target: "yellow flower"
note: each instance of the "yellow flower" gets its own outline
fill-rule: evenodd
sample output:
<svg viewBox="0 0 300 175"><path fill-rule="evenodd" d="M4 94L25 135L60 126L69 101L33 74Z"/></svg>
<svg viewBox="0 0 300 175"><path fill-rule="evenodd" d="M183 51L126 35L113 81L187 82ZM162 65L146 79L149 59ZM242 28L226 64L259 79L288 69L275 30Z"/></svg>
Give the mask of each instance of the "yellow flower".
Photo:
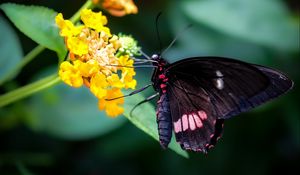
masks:
<svg viewBox="0 0 300 175"><path fill-rule="evenodd" d="M124 111L124 109L120 106L118 105L122 105L124 102L124 98L119 98L119 99L108 101L104 99L100 99L98 105L100 110L105 110L107 115L113 117L115 117L123 113ZM112 89L107 91L107 95L106 98L110 99L123 96L123 94L120 89L116 88L114 88Z"/></svg>
<svg viewBox="0 0 300 175"><path fill-rule="evenodd" d="M113 35L111 39L109 40L110 44L111 42L114 48L115 49L119 49L121 46L121 42L119 40L118 36L114 35Z"/></svg>
<svg viewBox="0 0 300 175"><path fill-rule="evenodd" d="M72 53L76 55L82 56L83 54L87 54L88 52L88 44L83 40L77 37L71 37L67 39L67 46L71 53Z"/></svg>
<svg viewBox="0 0 300 175"><path fill-rule="evenodd" d="M94 29L98 32L102 31L108 34L109 35L111 35L110 32L109 28L103 26L107 24L107 20L106 16L103 16L101 11L97 13L96 13L89 9L83 9L81 12L81 19L87 28L88 27Z"/></svg>
<svg viewBox="0 0 300 175"><path fill-rule="evenodd" d="M63 81L67 84L71 86L76 88L82 86L83 82L83 80L81 76L80 72L77 67L76 65L72 65L70 62L66 61L63 61L60 66L59 75L62 80Z"/></svg>
<svg viewBox="0 0 300 175"><path fill-rule="evenodd" d="M90 91L99 99L101 99L107 95L107 90L106 90L109 84L108 84L106 80L106 76L100 73L99 73L95 74L95 75L91 77L90 86Z"/></svg>
<svg viewBox="0 0 300 175"><path fill-rule="evenodd" d="M115 16L119 16L119 17L123 16L127 14L135 14L139 11L138 10L136 6L132 0L102 0L104 1L100 1L101 4L102 2L102 7L108 11L111 14ZM97 1L98 0L93 0L95 4L96 3L100 3L95 1Z"/></svg>
<svg viewBox="0 0 300 175"><path fill-rule="evenodd" d="M134 70L131 68L126 68L128 69L124 69L122 72L122 76L121 80L124 84L126 86L123 86L127 89L128 88L135 89L137 83L135 79L133 79L133 77L135 74Z"/></svg>
<svg viewBox="0 0 300 175"><path fill-rule="evenodd" d="M124 98L110 101L106 101L106 99L122 96L121 88L130 88L134 89L136 85L136 81L133 77L135 74L133 67L134 62L126 52L119 52L122 44L124 45L123 50L129 51L131 47L126 46L132 46L124 41L126 41L123 36L123 42L121 43L118 36L110 34L109 28L105 27L107 20L105 16L103 16L101 12L96 13L86 9L81 12L81 18L84 24L78 27L73 25L70 21L64 20L62 14L58 14L56 18L56 22L61 31L61 35L65 37L66 45L69 51L69 60L65 61L60 65L59 74L60 78L67 84L74 87L79 87L84 84L99 100L99 109L105 110L108 116L116 116L124 112L121 106L124 102ZM136 48L139 48L135 45Z"/></svg>
<svg viewBox="0 0 300 175"><path fill-rule="evenodd" d="M55 19L56 23L61 30L60 33L61 36L65 37L69 37L77 35L80 33L83 27L84 26L77 26L75 27L72 22L68 20L64 20L63 17L63 16L60 12L56 17Z"/></svg>
<svg viewBox="0 0 300 175"><path fill-rule="evenodd" d="M122 55L124 56L120 56L118 60L119 60L119 64L122 66L125 66L126 69L126 66L132 67L134 62L128 55Z"/></svg>
<svg viewBox="0 0 300 175"><path fill-rule="evenodd" d="M107 80L111 86L118 88L123 88L124 86L124 85L121 80L120 80L118 75L116 74L112 74L111 76L107 77Z"/></svg>
<svg viewBox="0 0 300 175"><path fill-rule="evenodd" d="M97 62L93 60L90 61L85 63L83 63L79 66L79 70L82 76L85 77L90 77L97 73L97 71L98 73L100 68Z"/></svg>

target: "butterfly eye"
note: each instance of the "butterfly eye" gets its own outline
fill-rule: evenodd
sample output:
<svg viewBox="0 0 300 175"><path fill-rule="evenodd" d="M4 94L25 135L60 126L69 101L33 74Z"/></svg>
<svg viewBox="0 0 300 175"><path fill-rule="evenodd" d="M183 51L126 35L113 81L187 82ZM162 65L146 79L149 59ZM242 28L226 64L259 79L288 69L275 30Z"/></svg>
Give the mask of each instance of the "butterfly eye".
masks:
<svg viewBox="0 0 300 175"><path fill-rule="evenodd" d="M160 57L156 54L154 54L150 57L154 60L158 60L159 58Z"/></svg>

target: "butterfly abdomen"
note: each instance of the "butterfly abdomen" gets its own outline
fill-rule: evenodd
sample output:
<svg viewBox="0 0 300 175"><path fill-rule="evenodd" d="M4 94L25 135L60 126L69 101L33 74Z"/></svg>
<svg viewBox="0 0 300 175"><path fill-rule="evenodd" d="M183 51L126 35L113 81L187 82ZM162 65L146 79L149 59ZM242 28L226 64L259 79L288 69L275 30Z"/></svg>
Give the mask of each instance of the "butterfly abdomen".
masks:
<svg viewBox="0 0 300 175"><path fill-rule="evenodd" d="M159 101L157 103L157 116L158 130L160 143L163 148L167 148L172 136L172 122L170 109L169 102L168 98L166 93L163 93L160 97Z"/></svg>

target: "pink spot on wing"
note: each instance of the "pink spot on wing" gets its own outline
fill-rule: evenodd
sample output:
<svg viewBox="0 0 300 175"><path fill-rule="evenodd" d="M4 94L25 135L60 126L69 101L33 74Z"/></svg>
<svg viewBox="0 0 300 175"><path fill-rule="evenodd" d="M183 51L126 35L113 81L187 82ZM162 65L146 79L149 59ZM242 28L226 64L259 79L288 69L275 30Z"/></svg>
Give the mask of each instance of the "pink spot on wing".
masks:
<svg viewBox="0 0 300 175"><path fill-rule="evenodd" d="M207 114L203 111L198 111L198 114L202 121L207 119Z"/></svg>
<svg viewBox="0 0 300 175"><path fill-rule="evenodd" d="M197 114L193 114L194 119L197 127L200 128L204 125L203 124L198 115Z"/></svg>
<svg viewBox="0 0 300 175"><path fill-rule="evenodd" d="M175 133L181 132L182 130L181 119L180 119L176 122L174 122L174 127Z"/></svg>
<svg viewBox="0 0 300 175"><path fill-rule="evenodd" d="M185 113L182 117L182 119L183 131L187 130L189 126L188 125L188 119L186 114Z"/></svg>
<svg viewBox="0 0 300 175"><path fill-rule="evenodd" d="M195 130L196 128L196 126L194 122L193 115L194 114L189 114L189 122L190 128L191 130Z"/></svg>
<svg viewBox="0 0 300 175"><path fill-rule="evenodd" d="M210 137L210 139L215 135L213 134L211 134Z"/></svg>

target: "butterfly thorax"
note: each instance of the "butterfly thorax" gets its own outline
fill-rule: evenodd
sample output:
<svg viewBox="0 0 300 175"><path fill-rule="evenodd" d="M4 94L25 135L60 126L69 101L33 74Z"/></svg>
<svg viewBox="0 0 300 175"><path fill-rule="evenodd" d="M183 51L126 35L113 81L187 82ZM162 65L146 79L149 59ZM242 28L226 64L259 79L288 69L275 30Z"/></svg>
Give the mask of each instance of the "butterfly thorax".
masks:
<svg viewBox="0 0 300 175"><path fill-rule="evenodd" d="M166 92L167 85L168 79L168 78L166 74L166 69L169 64L166 60L165 60L159 55L155 54L151 56L152 60L157 61L152 63L155 67L153 75L151 81L152 79L154 89L161 94L167 93Z"/></svg>

